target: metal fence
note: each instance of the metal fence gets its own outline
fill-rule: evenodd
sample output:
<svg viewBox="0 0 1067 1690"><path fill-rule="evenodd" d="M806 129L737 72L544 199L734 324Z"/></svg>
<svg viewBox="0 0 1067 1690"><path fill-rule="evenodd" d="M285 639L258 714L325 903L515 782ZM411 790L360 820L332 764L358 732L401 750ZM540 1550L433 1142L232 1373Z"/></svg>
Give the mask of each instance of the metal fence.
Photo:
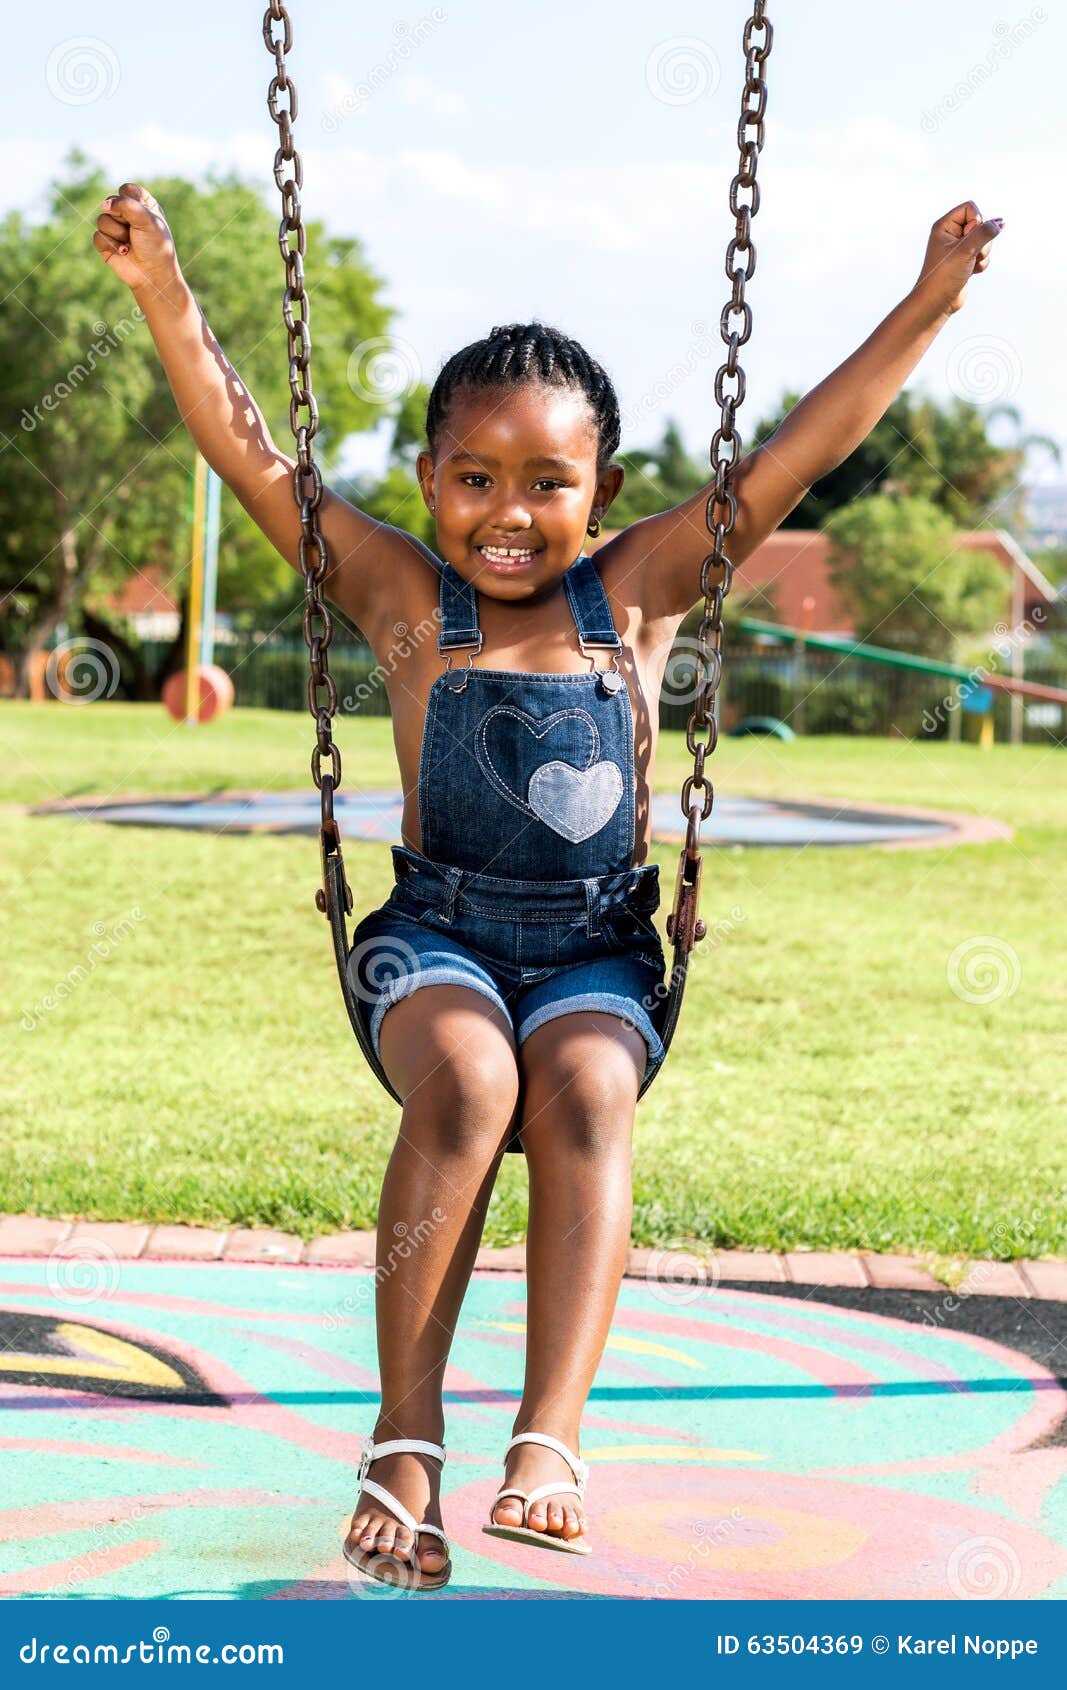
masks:
<svg viewBox="0 0 1067 1690"><path fill-rule="evenodd" d="M734 642L728 653L719 699L720 719L727 731L747 716L773 717L786 722L797 732L940 738L977 736L977 719L962 707L959 683L808 649L804 654ZM307 708L307 650L302 640L248 637L216 648L215 661L232 676L237 706L301 711ZM387 673L366 645L338 627L330 651L330 668L337 684L339 712L388 716ZM693 668L680 652L672 659L658 709L661 727L685 730L692 703ZM1029 743L1067 744L1067 721L1061 705L1024 701L1022 738ZM1010 739L1011 700L998 692L993 701L995 739ZM1067 688L1064 670L1028 664L1027 678ZM161 663L167 647L145 647L151 666Z"/></svg>

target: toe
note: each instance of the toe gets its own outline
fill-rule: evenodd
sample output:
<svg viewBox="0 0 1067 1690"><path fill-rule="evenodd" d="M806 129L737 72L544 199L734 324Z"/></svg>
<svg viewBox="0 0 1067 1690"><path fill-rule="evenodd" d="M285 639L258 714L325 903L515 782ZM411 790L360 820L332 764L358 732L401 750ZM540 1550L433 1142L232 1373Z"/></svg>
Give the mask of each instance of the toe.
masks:
<svg viewBox="0 0 1067 1690"><path fill-rule="evenodd" d="M551 1500L548 1505L548 1531L554 1535L561 1535L564 1523L564 1508L562 1504Z"/></svg>
<svg viewBox="0 0 1067 1690"><path fill-rule="evenodd" d="M523 1522L522 1517L522 1504L518 1498L507 1498L495 1504L492 1510L492 1518L495 1524L513 1526L521 1526Z"/></svg>
<svg viewBox="0 0 1067 1690"><path fill-rule="evenodd" d="M421 1539L417 1557L418 1563L422 1570L429 1572L436 1572L440 1570L446 1559L446 1552L443 1545L439 1540L430 1537Z"/></svg>
<svg viewBox="0 0 1067 1690"><path fill-rule="evenodd" d="M380 1553L393 1553L397 1527L396 1520L386 1519L381 1522L376 1538L375 1547Z"/></svg>
<svg viewBox="0 0 1067 1690"><path fill-rule="evenodd" d="M528 1523L532 1529L543 1532L546 1530L548 1522L548 1510L545 1502L539 1501L531 1507L528 1519Z"/></svg>
<svg viewBox="0 0 1067 1690"><path fill-rule="evenodd" d="M414 1538L410 1530L401 1526L395 1530L393 1553L398 1557L405 1560L410 1560L412 1550L414 1546Z"/></svg>
<svg viewBox="0 0 1067 1690"><path fill-rule="evenodd" d="M574 1538L582 1535L583 1529L582 1521L577 1508L570 1506L565 1506L564 1515L563 1536L568 1539Z"/></svg>

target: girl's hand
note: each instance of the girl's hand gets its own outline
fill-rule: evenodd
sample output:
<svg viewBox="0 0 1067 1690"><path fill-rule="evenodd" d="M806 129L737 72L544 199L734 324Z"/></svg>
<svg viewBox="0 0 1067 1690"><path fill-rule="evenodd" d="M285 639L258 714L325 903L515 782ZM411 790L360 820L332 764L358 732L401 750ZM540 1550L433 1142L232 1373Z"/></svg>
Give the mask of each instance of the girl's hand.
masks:
<svg viewBox="0 0 1067 1690"><path fill-rule="evenodd" d="M953 209L935 222L932 228L922 269L913 291L928 301L936 314L952 314L964 304L967 283L972 275L987 269L991 244L1003 227L1003 218L983 220L976 204L968 200Z"/></svg>
<svg viewBox="0 0 1067 1690"><path fill-rule="evenodd" d="M174 241L158 202L140 184L124 183L117 194L104 201L104 212L98 219L92 243L113 272L134 291L163 289L180 276Z"/></svg>

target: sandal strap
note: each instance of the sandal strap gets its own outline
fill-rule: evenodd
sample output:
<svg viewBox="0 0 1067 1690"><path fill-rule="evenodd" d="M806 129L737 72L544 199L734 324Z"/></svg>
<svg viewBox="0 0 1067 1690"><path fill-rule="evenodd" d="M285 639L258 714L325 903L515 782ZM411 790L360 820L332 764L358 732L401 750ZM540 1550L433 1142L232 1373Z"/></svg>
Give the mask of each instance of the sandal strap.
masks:
<svg viewBox="0 0 1067 1690"><path fill-rule="evenodd" d="M579 1498L583 1499L588 1476L588 1468L586 1463L560 1440L549 1434L534 1432L523 1432L512 1437L506 1448L505 1455L517 1445L526 1442L536 1443L552 1449L562 1456L571 1468ZM564 1486L555 1488L571 1489L573 1487Z"/></svg>
<svg viewBox="0 0 1067 1690"><path fill-rule="evenodd" d="M389 1507L404 1526L414 1534L419 1530L419 1523L403 1504L385 1487L365 1477L361 1485L361 1490L374 1496Z"/></svg>
<svg viewBox="0 0 1067 1690"><path fill-rule="evenodd" d="M582 1500L583 1492L577 1484L557 1483L550 1482L536 1487L527 1494L524 1512L528 1515L530 1508L534 1503L551 1495L575 1493Z"/></svg>
<svg viewBox="0 0 1067 1690"><path fill-rule="evenodd" d="M443 1445L419 1439L399 1438L375 1443L370 1435L363 1437L361 1457L358 1474L359 1482L362 1483L372 1462L382 1456L403 1453L414 1453L428 1455L438 1460L443 1466L445 1459L445 1449Z"/></svg>
<svg viewBox="0 0 1067 1690"><path fill-rule="evenodd" d="M439 1537L448 1552L448 1540L443 1530L428 1523L418 1521L390 1490L367 1476L367 1471L372 1461L389 1454L412 1453L429 1455L444 1463L445 1457L445 1446L424 1440L400 1438L375 1443L368 1435L363 1440L363 1449L359 1472L360 1489L369 1493L385 1504L414 1536L417 1544L420 1533L427 1533Z"/></svg>

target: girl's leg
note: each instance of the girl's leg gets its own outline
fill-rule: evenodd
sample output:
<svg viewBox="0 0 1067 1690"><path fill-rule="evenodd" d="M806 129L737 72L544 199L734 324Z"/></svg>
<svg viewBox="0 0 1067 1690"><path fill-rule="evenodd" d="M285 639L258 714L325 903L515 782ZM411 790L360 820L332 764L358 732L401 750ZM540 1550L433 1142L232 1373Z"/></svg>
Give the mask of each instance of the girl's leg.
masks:
<svg viewBox="0 0 1067 1690"><path fill-rule="evenodd" d="M581 1417L606 1341L627 1256L632 1208L631 1145L636 1099L646 1063L646 1041L614 1015L582 1011L557 1018L536 1029L523 1044L520 1058L524 1089L522 1137L529 1167L530 1199L527 1250L528 1307L526 1367L523 1398L512 1431L537 1430L556 1435L577 1453ZM562 1457L541 1445L518 1445L508 1456L505 1483L527 1490L556 1478L569 1483L573 1476ZM528 1522L533 1529L570 1537L581 1535L584 1509L573 1492L533 1504ZM515 1498L497 1504L493 1516L499 1524L522 1524L522 1504Z"/></svg>
<svg viewBox="0 0 1067 1690"><path fill-rule="evenodd" d="M443 1441L442 1381L457 1318L476 1255L495 1176L516 1110L519 1082L512 1030L498 1008L480 994L462 986L423 986L390 1008L382 1020L380 1048L384 1068L404 1103L400 1130L383 1183L377 1227L377 1327L382 1407L372 1435L376 1442L402 1436ZM440 1526L439 1493L440 1464L432 1458L403 1452L374 1462L370 1476L394 1493L416 1518ZM413 1536L370 1494L358 1502L348 1537L349 1546L408 1555ZM426 1571L439 1571L445 1557L438 1538L420 1538L419 1563Z"/></svg>

